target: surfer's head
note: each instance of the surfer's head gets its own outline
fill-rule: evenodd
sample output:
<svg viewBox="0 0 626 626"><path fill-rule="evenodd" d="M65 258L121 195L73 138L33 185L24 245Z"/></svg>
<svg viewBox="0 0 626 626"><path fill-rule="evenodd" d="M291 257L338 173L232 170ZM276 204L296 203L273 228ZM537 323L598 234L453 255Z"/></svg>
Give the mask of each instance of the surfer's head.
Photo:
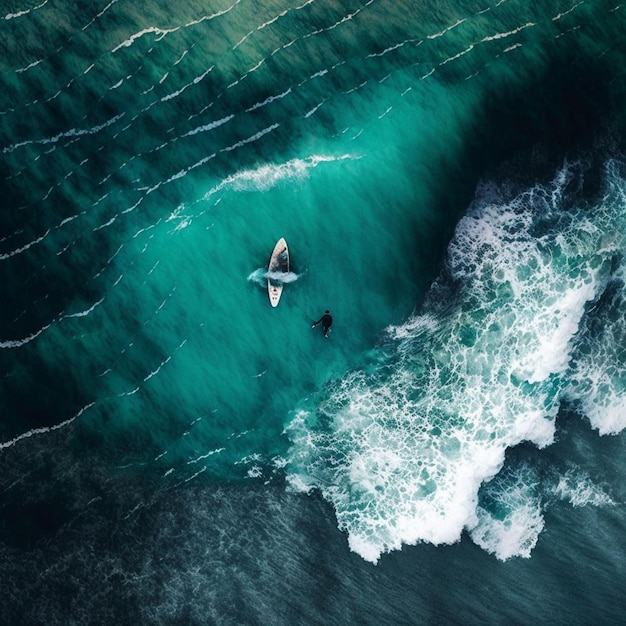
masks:
<svg viewBox="0 0 626 626"><path fill-rule="evenodd" d="M329 314L330 312L331 311L327 310L326 309L325 314Z"/></svg>

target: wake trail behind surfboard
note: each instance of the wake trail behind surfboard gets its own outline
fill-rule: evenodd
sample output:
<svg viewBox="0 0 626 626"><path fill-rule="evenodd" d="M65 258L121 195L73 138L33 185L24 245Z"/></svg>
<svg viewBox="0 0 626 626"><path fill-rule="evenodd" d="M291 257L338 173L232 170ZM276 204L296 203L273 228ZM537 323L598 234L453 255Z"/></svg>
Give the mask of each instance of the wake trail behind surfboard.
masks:
<svg viewBox="0 0 626 626"><path fill-rule="evenodd" d="M268 271L266 268L259 268L248 276L248 280L266 288L268 279L277 282L284 284L292 283L299 279L299 275L293 272Z"/></svg>

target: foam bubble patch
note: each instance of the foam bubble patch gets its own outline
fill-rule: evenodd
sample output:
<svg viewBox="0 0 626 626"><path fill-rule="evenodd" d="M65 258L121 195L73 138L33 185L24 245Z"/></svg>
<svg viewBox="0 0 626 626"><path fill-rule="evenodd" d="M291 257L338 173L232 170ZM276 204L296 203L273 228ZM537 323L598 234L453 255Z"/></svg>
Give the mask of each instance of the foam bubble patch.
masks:
<svg viewBox="0 0 626 626"><path fill-rule="evenodd" d="M601 506L614 505L615 501L610 496L603 488L595 484L592 480L586 473L579 470L571 469L561 475L559 475L557 481L550 489L551 493L559 499L568 502L575 507L590 506Z"/></svg>
<svg viewBox="0 0 626 626"><path fill-rule="evenodd" d="M544 527L544 522L538 476L529 466L522 466L513 471L505 472L490 484L486 486L484 498L477 510L478 524L469 532L475 543L501 560L506 560L515 556L529 558Z"/></svg>

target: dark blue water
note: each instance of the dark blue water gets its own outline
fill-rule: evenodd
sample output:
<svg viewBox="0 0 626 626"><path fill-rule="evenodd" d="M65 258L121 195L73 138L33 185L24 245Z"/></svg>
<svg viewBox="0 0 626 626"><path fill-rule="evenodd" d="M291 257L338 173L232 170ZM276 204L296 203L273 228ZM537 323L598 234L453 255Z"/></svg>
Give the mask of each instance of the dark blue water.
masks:
<svg viewBox="0 0 626 626"><path fill-rule="evenodd" d="M612 2L552 2L539 7L515 0L446 3L302 0L299 4L194 1L182 7L118 0L98 2L10 2L0 10L0 277L0 576L2 624L223 624L620 623L624 614L626 363L626 159L624 155L624 8ZM278 308L269 306L266 271L270 253L280 236L289 242L291 263ZM328 340L310 324L329 307L335 320Z"/></svg>

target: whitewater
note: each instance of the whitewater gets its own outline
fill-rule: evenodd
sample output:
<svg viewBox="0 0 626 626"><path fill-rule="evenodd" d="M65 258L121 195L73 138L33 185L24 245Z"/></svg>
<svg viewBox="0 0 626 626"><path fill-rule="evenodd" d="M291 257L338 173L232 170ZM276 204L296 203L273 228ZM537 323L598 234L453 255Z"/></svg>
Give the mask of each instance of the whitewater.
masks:
<svg viewBox="0 0 626 626"><path fill-rule="evenodd" d="M293 487L307 491L316 487L334 504L340 527L348 532L351 548L368 560L377 562L383 552L420 541L442 544L458 541L465 529L479 545L501 557L529 556L543 527L541 499L525 493L532 486L521 481L520 493L507 496L509 484L485 488L496 501L508 499L507 509L485 507L479 500L479 490L503 469L506 450L528 440L543 449L554 441L556 416L563 401L578 405L592 426L604 434L620 432L626 424L624 350L621 346L626 328L623 283L626 234L623 167L612 161L606 165L606 192L598 206L587 206L575 193L583 176L580 164L565 164L549 185L537 185L503 203L503 190L486 183L458 227L450 246L444 273L432 287L422 311L402 325L388 328L386 342L365 370L357 370L331 385L328 393L315 400L316 410L301 409L287 431L296 444L289 455L296 470L289 478ZM608 316L612 320L606 341L588 335L597 315ZM602 300L609 288L618 290L606 305Z"/></svg>

